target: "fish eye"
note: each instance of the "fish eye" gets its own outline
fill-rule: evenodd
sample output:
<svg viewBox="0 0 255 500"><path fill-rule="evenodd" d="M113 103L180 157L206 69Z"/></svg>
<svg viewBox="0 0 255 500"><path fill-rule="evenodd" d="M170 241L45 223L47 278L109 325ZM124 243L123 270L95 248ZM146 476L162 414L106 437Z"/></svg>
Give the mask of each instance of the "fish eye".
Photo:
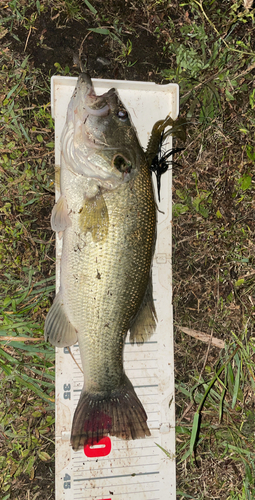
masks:
<svg viewBox="0 0 255 500"><path fill-rule="evenodd" d="M131 171L132 167L131 163L124 158L124 157L120 155L116 155L113 160L113 164L116 169L121 172L125 172L128 173Z"/></svg>
<svg viewBox="0 0 255 500"><path fill-rule="evenodd" d="M119 110L117 113L118 118L122 121L124 121L128 118L128 114L126 110L120 109Z"/></svg>

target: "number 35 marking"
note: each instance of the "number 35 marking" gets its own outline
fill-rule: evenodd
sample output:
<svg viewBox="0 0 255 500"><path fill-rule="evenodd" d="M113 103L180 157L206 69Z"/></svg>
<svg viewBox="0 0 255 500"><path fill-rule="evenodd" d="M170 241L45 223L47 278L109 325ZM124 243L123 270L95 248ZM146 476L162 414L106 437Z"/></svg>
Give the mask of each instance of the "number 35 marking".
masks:
<svg viewBox="0 0 255 500"><path fill-rule="evenodd" d="M63 387L64 392L63 394L63 398L65 399L69 399L70 401L71 397L71 393L70 391L71 387L71 384L64 384Z"/></svg>

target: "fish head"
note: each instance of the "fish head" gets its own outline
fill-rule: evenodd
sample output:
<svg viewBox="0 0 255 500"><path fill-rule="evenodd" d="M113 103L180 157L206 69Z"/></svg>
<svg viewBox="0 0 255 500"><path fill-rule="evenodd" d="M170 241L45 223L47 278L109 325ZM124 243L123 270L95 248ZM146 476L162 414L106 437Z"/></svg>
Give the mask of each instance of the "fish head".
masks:
<svg viewBox="0 0 255 500"><path fill-rule="evenodd" d="M119 97L116 89L112 88L101 96L97 96L90 78L87 74L82 73L79 77L73 96L69 105L67 117L73 124L74 130L73 134L72 155L76 162L76 172L99 182L99 185L108 189L112 189L125 182L129 181L139 172L143 151L138 140L135 129L130 119L129 114Z"/></svg>

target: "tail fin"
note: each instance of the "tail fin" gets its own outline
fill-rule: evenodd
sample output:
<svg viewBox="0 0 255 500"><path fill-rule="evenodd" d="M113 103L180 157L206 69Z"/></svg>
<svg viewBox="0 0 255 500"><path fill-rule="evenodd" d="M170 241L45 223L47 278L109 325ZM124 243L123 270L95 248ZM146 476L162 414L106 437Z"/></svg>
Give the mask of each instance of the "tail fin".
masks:
<svg viewBox="0 0 255 500"><path fill-rule="evenodd" d="M125 376L124 384L117 389L109 393L92 394L82 391L73 419L71 438L71 445L75 451L87 444L92 445L100 441L101 438L109 434L126 440L142 438L151 435L147 425L147 416L142 404L138 398L129 379Z"/></svg>

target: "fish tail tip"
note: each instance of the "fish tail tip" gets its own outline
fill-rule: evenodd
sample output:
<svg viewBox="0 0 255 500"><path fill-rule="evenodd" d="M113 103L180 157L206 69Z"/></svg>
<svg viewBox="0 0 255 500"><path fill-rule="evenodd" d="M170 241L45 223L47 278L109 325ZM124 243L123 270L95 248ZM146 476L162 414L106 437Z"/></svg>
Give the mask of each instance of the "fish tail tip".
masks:
<svg viewBox="0 0 255 500"><path fill-rule="evenodd" d="M103 437L108 435L113 436L127 440L142 438L151 435L147 423L147 416L142 404L136 394L131 383L127 378L128 383L115 390L110 393L100 394L93 394L83 391L79 401L74 415L71 436L71 443L72 447L75 451L87 445L94 445L100 441Z"/></svg>

